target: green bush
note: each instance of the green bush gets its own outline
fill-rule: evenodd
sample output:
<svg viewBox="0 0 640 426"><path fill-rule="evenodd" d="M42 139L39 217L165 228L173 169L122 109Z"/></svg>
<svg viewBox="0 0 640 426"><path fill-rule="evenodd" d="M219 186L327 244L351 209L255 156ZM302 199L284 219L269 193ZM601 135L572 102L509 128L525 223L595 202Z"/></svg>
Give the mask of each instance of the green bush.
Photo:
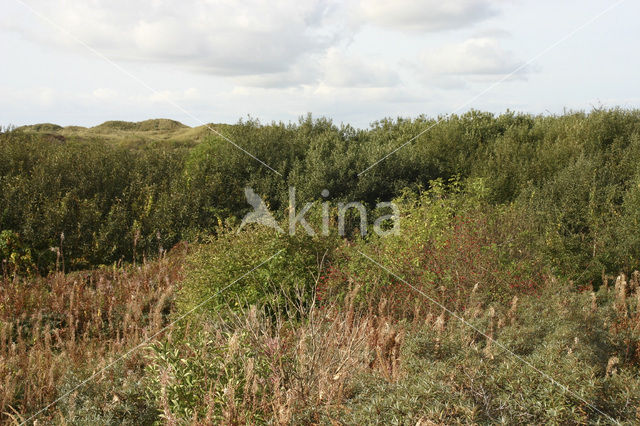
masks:
<svg viewBox="0 0 640 426"><path fill-rule="evenodd" d="M324 118L302 117L298 123L263 123L251 119L221 128L232 143L217 135L194 132L194 143L164 141L140 144L132 133L118 144L91 135L51 138L49 125L0 133L0 228L18 233L41 273L53 268L56 260L49 248L59 246L68 270L152 256L185 239L195 242L216 232L219 220L242 217L249 210L243 192L248 185L264 198L278 219L286 217L289 186L295 186L299 202L321 200L320 191L328 189L330 202L363 201L370 207L399 196L407 189L429 188L431 181L481 179L486 189L485 202L495 206L515 206L532 214L546 263L557 273L566 274L580 285L598 282L603 270L611 274L640 267L640 235L635 231L638 222L637 183L640 172L634 159L640 155L640 111L615 109L548 117L508 112L498 116L477 111L435 119L422 116L415 119L381 119L364 130L345 125L336 125ZM154 120L141 123L106 123L100 131L116 133L121 126L166 133L180 128L179 123ZM410 140L409 145L386 156ZM366 173L358 174L374 164Z"/></svg>
<svg viewBox="0 0 640 426"><path fill-rule="evenodd" d="M147 379L145 384L146 398L150 406L162 407L161 417L167 422L178 420L182 422L191 422L198 419L211 423L224 423L225 411L250 397L251 387L256 385L251 381L260 382L262 389L267 387L265 382L270 368L263 355L253 348L247 336L243 335L215 332L201 323L197 332L188 334L188 339L167 341L153 345L153 353L150 357L146 373ZM250 423L262 422L264 416L258 409L252 413L238 414ZM248 360L252 360L250 369L247 369ZM255 389L251 397L258 397Z"/></svg>
<svg viewBox="0 0 640 426"><path fill-rule="evenodd" d="M70 394L61 399L56 408L57 415L56 422L72 425L100 424L105 425L147 425L156 424L160 419L160 409L147 398L145 392L147 384L144 380L144 371L127 369L127 363L118 363L101 377L84 383L87 377L92 376L92 371L86 369L70 372L63 377L57 389L60 396Z"/></svg>
<svg viewBox="0 0 640 426"><path fill-rule="evenodd" d="M30 249L23 244L18 234L9 230L4 230L0 232L0 261L2 265L2 273L6 275L27 274L32 274L35 270L35 265L33 261Z"/></svg>
<svg viewBox="0 0 640 426"><path fill-rule="evenodd" d="M197 307L199 313L214 315L228 308L239 312L253 305L266 308L272 312L285 312L292 313L300 309L304 310L312 301L316 283L323 268L330 260L337 243L336 237L310 236L301 231L292 236L261 226L247 228L241 232L236 232L235 228L220 229L210 244L204 244L194 249L188 260L188 268L178 300L179 313L188 312Z"/></svg>
<svg viewBox="0 0 640 426"><path fill-rule="evenodd" d="M359 298L369 303L373 300L387 299L400 312L412 311L415 298L425 295L452 309L467 309L470 294L477 291L484 297L484 302L503 302L518 294L536 292L538 284L543 281L543 265L537 253L535 240L536 230L527 211L514 206L497 207L487 203L487 191L483 180L470 180L463 186L454 179L446 185L439 181L431 181L429 190L419 193L407 192L395 201L401 211L400 232L396 235L378 236L374 233L343 248L320 284L321 297L344 297L354 285L359 287ZM389 271L373 265L362 253L374 259ZM402 280L408 281L415 289L409 288Z"/></svg>

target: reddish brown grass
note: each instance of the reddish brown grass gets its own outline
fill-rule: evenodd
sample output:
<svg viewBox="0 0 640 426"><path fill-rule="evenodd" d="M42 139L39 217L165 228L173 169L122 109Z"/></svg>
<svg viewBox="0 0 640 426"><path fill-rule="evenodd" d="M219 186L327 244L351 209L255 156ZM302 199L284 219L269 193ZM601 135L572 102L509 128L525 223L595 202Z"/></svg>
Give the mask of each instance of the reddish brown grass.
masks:
<svg viewBox="0 0 640 426"><path fill-rule="evenodd" d="M180 247L161 259L135 267L110 267L98 270L65 274L59 272L37 278L3 278L0 284L0 422L26 418L58 397L57 388L61 379L72 369L97 369L160 330L165 324L165 318L170 309L175 283L179 280L186 247ZM137 362L135 357L127 362Z"/></svg>

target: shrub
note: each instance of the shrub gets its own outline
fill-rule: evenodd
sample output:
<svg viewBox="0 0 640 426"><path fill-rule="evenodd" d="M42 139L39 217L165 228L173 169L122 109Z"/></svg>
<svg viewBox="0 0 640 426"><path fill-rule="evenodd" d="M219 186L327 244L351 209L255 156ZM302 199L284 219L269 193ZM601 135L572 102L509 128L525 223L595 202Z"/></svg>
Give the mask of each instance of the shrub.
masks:
<svg viewBox="0 0 640 426"><path fill-rule="evenodd" d="M0 232L0 262L2 262L2 272L4 276L27 275L33 274L36 270L36 267L32 258L31 249L25 247L17 233L7 230Z"/></svg>
<svg viewBox="0 0 640 426"><path fill-rule="evenodd" d="M267 358L244 331L232 332L216 331L210 328L210 323L192 324L199 330L187 334L187 339L170 339L153 345L153 352L148 361L146 389L149 405L161 407L162 412L161 416L170 424L177 420L195 422L199 420L209 424L233 420L244 423L254 423L262 421L265 415L260 411L269 408L260 406L257 401L267 401L271 395L267 392L271 387L267 380L270 372Z"/></svg>
<svg viewBox="0 0 640 426"><path fill-rule="evenodd" d="M363 300L384 299L395 305L399 314L404 315L413 311L413 300L424 295L453 310L471 308L467 304L469 296L477 290L483 297L483 302L510 300L514 294L533 293L542 279L541 263L535 254L535 247L530 240L533 230L528 225L528 212L514 207L497 208L485 202L482 181L470 182L465 189L453 180L448 191L441 182L431 182L431 189L419 194L408 193L396 201L402 212L400 235L380 237L372 235L366 240L345 247L337 257L340 261L332 265L328 275L321 281L320 292L323 297L344 295L351 282L359 283ZM373 257L390 271L374 265L361 252ZM401 280L405 280L416 289L413 289Z"/></svg>
<svg viewBox="0 0 640 426"><path fill-rule="evenodd" d="M325 264L330 260L337 241L336 237L310 236L303 232L290 236L262 226L254 226L237 233L232 227L218 229L218 234L211 242L195 248L188 260L189 268L181 289L178 301L179 313L188 312L197 307L199 312L209 316L215 315L223 309L230 308L237 311L241 311L252 305L264 307L272 312L284 311L293 312L302 307L308 306L312 302L317 280Z"/></svg>

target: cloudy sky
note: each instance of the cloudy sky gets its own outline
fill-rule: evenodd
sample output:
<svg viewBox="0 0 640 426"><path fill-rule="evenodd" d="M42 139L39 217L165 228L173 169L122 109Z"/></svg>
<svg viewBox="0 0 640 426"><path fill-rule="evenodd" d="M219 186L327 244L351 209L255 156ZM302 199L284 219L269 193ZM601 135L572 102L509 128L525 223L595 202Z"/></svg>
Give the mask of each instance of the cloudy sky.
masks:
<svg viewBox="0 0 640 426"><path fill-rule="evenodd" d="M164 116L195 126L207 122L234 122L249 115L264 121L293 121L308 112L365 128L373 120L387 117L448 114L472 108L497 112L511 110L545 114L577 109L617 106L640 107L640 58L638 54L640 2L634 0L619 2L612 0L367 0L275 0L3 0L0 18L0 125L51 122L63 125L95 125L110 119L134 121Z"/></svg>

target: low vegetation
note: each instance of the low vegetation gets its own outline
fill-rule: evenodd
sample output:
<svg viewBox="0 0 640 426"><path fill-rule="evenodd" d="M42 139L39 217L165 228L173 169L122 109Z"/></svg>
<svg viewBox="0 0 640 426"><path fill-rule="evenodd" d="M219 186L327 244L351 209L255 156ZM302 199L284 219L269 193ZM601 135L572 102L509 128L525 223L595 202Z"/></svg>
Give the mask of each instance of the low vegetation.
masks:
<svg viewBox="0 0 640 426"><path fill-rule="evenodd" d="M203 140L210 132L207 126L221 127L218 125L204 125L192 128L174 120L164 119L152 119L139 122L109 121L93 127L71 126L63 127L55 124L45 123L23 126L15 129L26 134L44 135L51 139L56 139L61 141L70 140L90 140L108 142L113 144L126 146L130 148L139 147L149 143L167 141L192 146L199 141Z"/></svg>
<svg viewBox="0 0 640 426"><path fill-rule="evenodd" d="M445 424L466 423L637 424L640 420L640 271L640 171L636 163L640 147L640 114L636 111L610 110L551 117L473 112L448 118L417 141L357 178L357 173L430 124L434 120L384 120L363 131L307 117L298 123L262 125L252 120L227 127L225 134L283 174L282 178L214 135L192 145L168 139L139 145L82 136L54 138L55 126L7 131L0 135L0 255L3 261L0 288L0 418L3 423L116 424ZM263 196L283 229L287 229L288 186L295 186L300 201L319 200L322 189L328 189L330 202L361 200L371 207L378 201L394 200L400 211L400 233L381 237L370 231L362 238L358 220L350 220L346 237L337 234L336 211L332 206L330 235L285 234L264 226L250 224L238 232L239 220L248 210L243 191L247 185ZM176 122L108 123L102 126L120 131L188 131ZM320 219L313 212L306 217L318 229Z"/></svg>

